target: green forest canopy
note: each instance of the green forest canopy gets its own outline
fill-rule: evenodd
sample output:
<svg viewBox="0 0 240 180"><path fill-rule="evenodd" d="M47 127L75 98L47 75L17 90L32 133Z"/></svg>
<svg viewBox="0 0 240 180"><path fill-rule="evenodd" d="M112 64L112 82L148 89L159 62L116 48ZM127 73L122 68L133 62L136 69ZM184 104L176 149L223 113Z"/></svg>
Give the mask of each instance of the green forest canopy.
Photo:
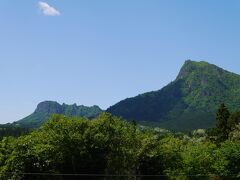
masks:
<svg viewBox="0 0 240 180"><path fill-rule="evenodd" d="M175 135L168 132L162 133L151 128L145 129L140 128L133 122L128 122L107 113L102 113L100 116L91 121L84 118L70 118L60 115L55 115L46 123L40 128L28 134L16 138L12 137L4 137L1 142L0 147L0 175L2 179L32 179L32 177L23 173L84 174L103 174L126 175L132 174L139 175L165 175L170 179L193 179L187 175L208 176L207 179L217 175L219 178L228 176L234 178L240 177L240 125L236 125L229 131L227 137L223 139L217 128L207 135L203 130L197 130L189 136L182 134ZM131 179L130 175L124 179ZM41 177L40 179L48 178L50 177ZM145 179L148 177L143 177L140 179Z"/></svg>

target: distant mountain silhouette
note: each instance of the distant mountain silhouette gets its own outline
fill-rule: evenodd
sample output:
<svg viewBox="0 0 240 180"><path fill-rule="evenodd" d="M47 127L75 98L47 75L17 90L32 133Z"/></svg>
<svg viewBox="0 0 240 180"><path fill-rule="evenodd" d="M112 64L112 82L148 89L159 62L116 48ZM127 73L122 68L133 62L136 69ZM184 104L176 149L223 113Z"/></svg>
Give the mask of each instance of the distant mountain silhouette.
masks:
<svg viewBox="0 0 240 180"><path fill-rule="evenodd" d="M77 106L76 104L70 105L62 104L61 106L59 103L52 101L45 101L40 103L39 103L35 111L30 115L16 122L16 123L25 127L38 127L46 121L51 115L56 114L60 114L65 115L71 117L76 116L80 117L93 118L99 115L102 111L98 106L95 106L89 107L81 105L82 106Z"/></svg>

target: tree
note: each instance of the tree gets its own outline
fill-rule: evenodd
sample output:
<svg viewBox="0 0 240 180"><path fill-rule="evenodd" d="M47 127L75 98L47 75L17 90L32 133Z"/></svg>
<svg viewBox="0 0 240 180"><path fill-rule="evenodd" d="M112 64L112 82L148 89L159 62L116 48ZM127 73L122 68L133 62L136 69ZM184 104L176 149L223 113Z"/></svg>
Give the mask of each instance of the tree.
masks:
<svg viewBox="0 0 240 180"><path fill-rule="evenodd" d="M240 143L240 124L239 124L235 126L233 130L229 133L229 140L233 142L237 142Z"/></svg>
<svg viewBox="0 0 240 180"><path fill-rule="evenodd" d="M228 120L228 124L227 122L228 126L228 129L231 131L235 129L236 125L240 123L240 112L235 112L231 114Z"/></svg>
<svg viewBox="0 0 240 180"><path fill-rule="evenodd" d="M235 141L235 142L228 140L221 144L220 150L224 156L227 161L228 161L227 166L227 170L228 168L229 173L228 175L232 176L232 179L235 179L233 178L239 179L240 175L240 145L239 141Z"/></svg>
<svg viewBox="0 0 240 180"><path fill-rule="evenodd" d="M183 164L184 168L183 172L187 175L194 175L196 179L200 179L197 176L206 175L206 176L217 175L225 175L228 173L228 169L226 168L227 164L227 161L222 152L218 150L218 148L215 144L208 142L189 142L183 147L185 148L182 155L183 159ZM194 179L194 177L191 177L191 179Z"/></svg>
<svg viewBox="0 0 240 180"><path fill-rule="evenodd" d="M227 139L228 138L229 130L228 124L228 120L230 116L230 113L226 106L222 103L219 108L216 115L216 121L217 137L217 141L220 142L221 142Z"/></svg>
<svg viewBox="0 0 240 180"><path fill-rule="evenodd" d="M162 175L164 170L161 153L160 150L159 145L159 141L157 135L156 137L152 131L146 131L142 133L140 137L139 137L141 141L141 145L138 151L137 172L138 170L137 174L144 175ZM149 179L148 177L144 177L141 179Z"/></svg>
<svg viewBox="0 0 240 180"><path fill-rule="evenodd" d="M137 147L141 147L136 136L137 133L135 125L113 116L107 113L103 113L97 118L91 121L83 118L68 118L64 116L58 115L53 116L50 120L39 129L27 135L19 137L13 140L4 138L1 143L0 150L0 178L3 179L32 179L34 178L26 175L20 178L19 176L23 173L52 173L75 174L134 174L135 172L137 153L136 154ZM12 172L15 174L9 174L6 172ZM91 179L90 177L86 177L86 179ZM6 173L8 176L4 177Z"/></svg>

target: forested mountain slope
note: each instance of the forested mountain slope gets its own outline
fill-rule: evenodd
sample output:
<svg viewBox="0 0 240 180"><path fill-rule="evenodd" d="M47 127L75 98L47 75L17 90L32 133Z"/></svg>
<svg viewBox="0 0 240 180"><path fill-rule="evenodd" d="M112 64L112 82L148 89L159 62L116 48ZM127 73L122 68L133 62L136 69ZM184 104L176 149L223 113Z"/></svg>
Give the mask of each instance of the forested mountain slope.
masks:
<svg viewBox="0 0 240 180"><path fill-rule="evenodd" d="M177 130L189 130L201 128L207 128L212 127L215 123L215 115L217 107L224 102L232 112L240 109L240 76L209 63L203 61L198 62L187 60L184 64L175 80L160 90L141 94L135 97L123 100L107 109L107 111L114 115L122 117L129 120L134 120L141 123L157 125L168 129Z"/></svg>

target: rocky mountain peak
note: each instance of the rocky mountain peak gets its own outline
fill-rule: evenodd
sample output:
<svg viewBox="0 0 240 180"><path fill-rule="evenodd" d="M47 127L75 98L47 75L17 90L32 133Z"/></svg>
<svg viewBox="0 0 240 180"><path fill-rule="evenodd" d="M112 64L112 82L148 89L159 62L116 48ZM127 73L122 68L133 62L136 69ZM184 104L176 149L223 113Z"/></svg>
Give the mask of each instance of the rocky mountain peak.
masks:
<svg viewBox="0 0 240 180"><path fill-rule="evenodd" d="M61 114L63 110L62 111L62 106L58 103L54 101L44 101L38 104L36 109L35 112L37 112L49 114Z"/></svg>
<svg viewBox="0 0 240 180"><path fill-rule="evenodd" d="M183 79L187 77L197 70L201 68L203 68L209 66L210 64L206 62L202 61L198 62L190 60L186 60L179 73L177 77L177 79Z"/></svg>

